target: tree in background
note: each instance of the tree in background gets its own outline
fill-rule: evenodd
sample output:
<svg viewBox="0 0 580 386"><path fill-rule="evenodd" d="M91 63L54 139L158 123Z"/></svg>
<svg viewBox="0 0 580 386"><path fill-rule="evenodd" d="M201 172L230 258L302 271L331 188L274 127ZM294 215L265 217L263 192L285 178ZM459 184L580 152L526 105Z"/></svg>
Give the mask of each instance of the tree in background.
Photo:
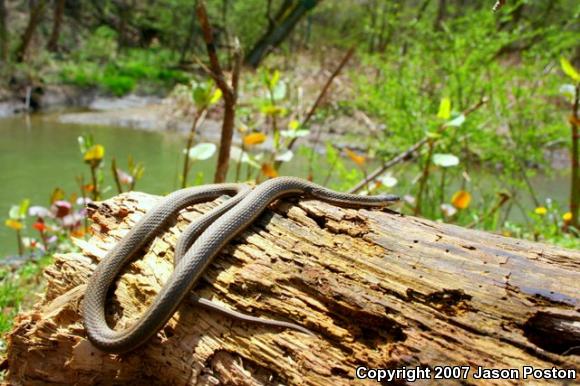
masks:
<svg viewBox="0 0 580 386"><path fill-rule="evenodd" d="M52 52L58 52L58 42L60 35L61 28L63 16L65 5L65 0L55 0L54 6L52 31L47 44L47 49Z"/></svg>
<svg viewBox="0 0 580 386"><path fill-rule="evenodd" d="M8 61L8 53L9 49L7 27L6 25L7 17L5 2L4 0L0 0L0 61Z"/></svg>
<svg viewBox="0 0 580 386"><path fill-rule="evenodd" d="M23 35L20 43L16 52L16 62L23 62L27 52L29 46L32 40L34 34L43 16L46 4L46 0L30 0L29 5L30 13L28 23Z"/></svg>
<svg viewBox="0 0 580 386"><path fill-rule="evenodd" d="M256 68L268 53L274 48L278 47L289 35L303 17L318 4L323 0L285 0L280 7L274 18L272 18L270 12L271 4L271 0L268 0L268 6L267 17L269 22L268 29L265 34L261 37L248 54L245 59L245 64L250 66Z"/></svg>

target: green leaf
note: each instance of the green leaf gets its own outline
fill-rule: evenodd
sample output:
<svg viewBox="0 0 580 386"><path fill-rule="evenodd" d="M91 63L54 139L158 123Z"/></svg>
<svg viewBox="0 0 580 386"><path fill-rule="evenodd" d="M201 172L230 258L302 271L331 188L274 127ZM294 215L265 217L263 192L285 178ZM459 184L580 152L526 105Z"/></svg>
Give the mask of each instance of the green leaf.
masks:
<svg viewBox="0 0 580 386"><path fill-rule="evenodd" d="M204 183L204 175L203 171L199 171L196 175L196 176L194 180L194 186L203 185Z"/></svg>
<svg viewBox="0 0 580 386"><path fill-rule="evenodd" d="M212 157L218 147L212 143L200 143L189 149L188 155L191 160L206 160Z"/></svg>
<svg viewBox="0 0 580 386"><path fill-rule="evenodd" d="M209 105L212 105L216 103L220 100L222 96L222 92L221 89L217 88L213 93L209 101Z"/></svg>
<svg viewBox="0 0 580 386"><path fill-rule="evenodd" d="M254 158L240 148L236 146L232 146L230 151L230 155L231 159L237 162L245 163L260 170L261 166L256 160L260 160L263 155L259 154Z"/></svg>
<svg viewBox="0 0 580 386"><path fill-rule="evenodd" d="M450 127L460 127L465 121L465 116L462 114L460 114L460 115L445 124L445 126Z"/></svg>
<svg viewBox="0 0 580 386"><path fill-rule="evenodd" d="M193 96L194 102L197 108L200 109L207 107L210 97L208 88L204 87L204 85L200 85L196 87L195 87L193 91Z"/></svg>
<svg viewBox="0 0 580 386"><path fill-rule="evenodd" d="M84 154L85 153L87 148L84 137L83 136L79 136L77 139L79 146L80 151Z"/></svg>
<svg viewBox="0 0 580 386"><path fill-rule="evenodd" d="M278 83L272 90L272 98L275 100L283 100L286 95L287 90L286 83L282 81L283 82L278 82Z"/></svg>
<svg viewBox="0 0 580 386"><path fill-rule="evenodd" d="M570 61L565 58L561 57L560 62L563 72L575 81L580 83L580 75L573 66L570 62Z"/></svg>
<svg viewBox="0 0 580 386"><path fill-rule="evenodd" d="M280 78L280 72L277 70L275 70L271 75L269 79L269 85L270 89L274 89L278 83L278 82Z"/></svg>
<svg viewBox="0 0 580 386"><path fill-rule="evenodd" d="M450 98L446 97L445 97L441 100L437 117L445 120L449 119L451 116L451 103Z"/></svg>
<svg viewBox="0 0 580 386"><path fill-rule="evenodd" d="M333 164L339 160L339 153L337 149L335 148L331 142L327 142L326 145L326 153L327 157L326 157L329 164Z"/></svg>
<svg viewBox="0 0 580 386"><path fill-rule="evenodd" d="M9 211L9 218L14 220L18 220L20 218L19 215L19 206L15 205L12 205Z"/></svg>
<svg viewBox="0 0 580 386"><path fill-rule="evenodd" d="M83 155L87 150L93 146L93 139L92 135L89 135L85 134L77 138L80 150Z"/></svg>
<svg viewBox="0 0 580 386"><path fill-rule="evenodd" d="M271 116L278 116L282 117L286 115L287 111L287 109L283 107L268 103L261 106L261 112L266 115Z"/></svg>
<svg viewBox="0 0 580 386"><path fill-rule="evenodd" d="M300 122L296 120L293 120L288 123L288 128L291 130L297 130L299 128L300 124Z"/></svg>
<svg viewBox="0 0 580 386"><path fill-rule="evenodd" d="M452 154L440 154L438 153L433 155L433 163L438 166L444 167L448 167L457 166L459 163L459 158Z"/></svg>
<svg viewBox="0 0 580 386"><path fill-rule="evenodd" d="M24 219L26 216L26 214L30 205L30 200L28 199L23 199L20 204L19 207L19 212L20 218Z"/></svg>
<svg viewBox="0 0 580 386"><path fill-rule="evenodd" d="M30 200L28 199L23 199L20 203L19 205L12 205L9 211L9 218L15 220L22 220L26 218L26 216L28 209L30 205Z"/></svg>
<svg viewBox="0 0 580 386"><path fill-rule="evenodd" d="M398 182L397 178L396 178L389 174L388 174L378 178L382 185L386 187L394 187Z"/></svg>
<svg viewBox="0 0 580 386"><path fill-rule="evenodd" d="M239 147L237 146L232 146L230 150L230 159L236 161L236 162L240 160L246 152Z"/></svg>
<svg viewBox="0 0 580 386"><path fill-rule="evenodd" d="M287 138L297 138L306 136L309 134L309 130L302 129L300 130L284 130L280 132L280 136Z"/></svg>
<svg viewBox="0 0 580 386"><path fill-rule="evenodd" d="M277 161L284 162L288 162L292 159L294 154L293 153L291 150L288 150L283 153L276 156L275 160Z"/></svg>
<svg viewBox="0 0 580 386"><path fill-rule="evenodd" d="M426 134L427 137L433 139L438 139L442 137L442 135L441 134L437 132L427 131Z"/></svg>
<svg viewBox="0 0 580 386"><path fill-rule="evenodd" d="M574 98L575 94L575 86L571 84L565 84L560 87L559 92L571 98Z"/></svg>

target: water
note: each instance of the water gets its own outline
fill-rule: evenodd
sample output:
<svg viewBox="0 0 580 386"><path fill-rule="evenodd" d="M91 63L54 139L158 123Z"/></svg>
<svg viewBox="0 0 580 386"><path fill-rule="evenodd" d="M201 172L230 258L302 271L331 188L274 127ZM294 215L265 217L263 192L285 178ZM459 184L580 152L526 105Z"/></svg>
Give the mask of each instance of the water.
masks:
<svg viewBox="0 0 580 386"><path fill-rule="evenodd" d="M146 169L143 178L137 184L136 189L155 194L165 194L178 188L178 173L182 167L182 149L185 141L183 135L169 132L149 132L123 128L80 125L58 123L53 117L42 115L31 115L4 119L0 120L0 257L16 253L17 247L15 233L4 225L10 206L17 204L24 198L30 199L32 204L47 206L52 191L59 186L69 195L79 191L75 177L83 173L86 183L90 182L88 165L83 163L77 140L80 135L92 134L97 142L106 148L105 161L110 162L111 157L115 155L119 167L126 168L127 157L131 155L138 161L143 161ZM552 177L538 176L533 178L532 183L540 199L551 198L565 206L569 192L569 176L558 174ZM190 182L201 171L204 175L204 183L212 181L215 165L215 158L207 161L195 163L190 172ZM497 191L496 178L492 173L477 173L478 189ZM294 159L285 174L304 177L306 169L305 159ZM109 164L104 166L105 184L114 187ZM514 209L509 218L521 222L523 218L521 211ZM406 184L402 182L394 190L403 196ZM533 210L533 204L526 201L524 209ZM319 172L325 175L327 168L318 168ZM111 197L116 192L110 191L104 196Z"/></svg>
<svg viewBox="0 0 580 386"><path fill-rule="evenodd" d="M156 194L162 194L176 189L178 184L177 170L181 170L181 151L184 141L182 136L174 133L148 132L119 128L64 124L58 123L41 115L28 117L17 117L0 120L0 221L0 256L15 253L17 246L14 232L4 225L10 206L18 203L25 198L30 199L32 205L47 206L51 194L55 187L60 187L69 195L79 190L75 177L84 173L85 183L89 182L90 175L88 166L83 163L77 139L82 134L92 134L96 143L102 144L106 148L105 160L110 161L112 155L116 157L118 167L126 168L127 159L130 154L138 161L143 161L146 169L143 178L137 184L137 189ZM194 164L190 173L191 178L203 170L209 180L213 175L214 163L209 161ZM104 164L105 184L114 186L110 170L110 164ZM110 196L114 192L110 192L105 196Z"/></svg>

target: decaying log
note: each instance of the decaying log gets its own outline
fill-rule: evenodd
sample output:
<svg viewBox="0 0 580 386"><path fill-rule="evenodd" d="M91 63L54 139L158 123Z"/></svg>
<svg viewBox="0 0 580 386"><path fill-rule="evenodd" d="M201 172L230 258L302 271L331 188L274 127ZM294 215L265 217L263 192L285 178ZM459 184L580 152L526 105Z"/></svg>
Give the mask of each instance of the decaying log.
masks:
<svg viewBox="0 0 580 386"><path fill-rule="evenodd" d="M146 345L130 354L108 355L93 347L86 338L79 313L86 281L98 262L140 216L160 198L140 193L127 193L90 207L94 235L89 242L77 241L83 252L58 255L45 273L48 283L46 294L33 310L19 315L7 341L6 380L12 384L108 384L341 385L357 383L354 370L360 366L395 369L446 365L471 366L468 380L455 379L446 383L471 383L478 366L520 370L525 366L579 370L580 366L580 252L519 240L401 215L390 211L343 209L313 200L290 200L277 203L218 256L195 290L198 294L246 313L299 323L317 334L315 338L295 331L242 322L184 303L166 326ZM207 202L182 213L168 231L151 243L144 257L128 265L109 304L110 323L120 328L131 323L146 307L172 272L172 254L176 239L189 221L217 204ZM487 384L518 383L522 380L488 380ZM431 384L433 380L421 380L414 384ZM368 379L360 384L376 384ZM555 381L535 380L541 384Z"/></svg>

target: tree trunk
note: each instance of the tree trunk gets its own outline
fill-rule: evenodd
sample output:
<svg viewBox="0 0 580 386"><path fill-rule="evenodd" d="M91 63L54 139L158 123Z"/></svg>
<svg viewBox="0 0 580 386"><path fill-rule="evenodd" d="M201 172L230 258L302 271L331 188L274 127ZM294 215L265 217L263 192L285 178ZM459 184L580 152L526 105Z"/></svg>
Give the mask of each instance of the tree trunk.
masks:
<svg viewBox="0 0 580 386"><path fill-rule="evenodd" d="M314 200L280 201L224 249L208 269L196 292L207 298L256 316L296 322L313 331L317 336L233 320L225 316L185 304L150 342L133 352L121 355L103 354L87 341L79 313L86 282L97 262L159 198L154 196L132 192L89 206L93 235L89 242L77 241L83 252L55 256L55 263L44 272L48 280L46 294L33 310L20 314L8 339L7 357L3 364L9 384L123 384L354 385L356 367L383 368L433 368L430 378L417 384L442 383L434 380L436 365L471 366L467 379L452 379L444 384L472 384L478 367L522 370L524 366L546 369L556 368L577 371L580 367L580 312L580 252L457 227L386 211L344 209ZM117 326L130 324L145 308L172 272L172 255L176 237L192 219L216 205L208 202L182 213L167 232L152 242L143 258L128 265L108 309ZM485 384L517 384L522 380L491 380ZM535 380L540 384L559 383L553 380Z"/></svg>
<svg viewBox="0 0 580 386"><path fill-rule="evenodd" d="M52 52L58 52L58 42L60 35L61 28L65 5L65 0L56 0L54 6L53 21L53 25L51 35L47 44L47 49Z"/></svg>
<svg viewBox="0 0 580 386"><path fill-rule="evenodd" d="M446 0L439 0L439 1L436 18L434 22L434 30L441 30L441 25L445 19L446 17L447 11L447 7Z"/></svg>
<svg viewBox="0 0 580 386"><path fill-rule="evenodd" d="M199 0L196 11L205 42L209 60L210 75L218 87L222 91L224 102L224 114L216 170L214 176L214 182L221 183L226 181L229 166L231 145L233 139L238 89L239 79L241 68L241 53L238 40L235 38L235 46L233 50L233 63L231 84L227 82L218 58L211 24L208 17L204 1Z"/></svg>
<svg viewBox="0 0 580 386"><path fill-rule="evenodd" d="M35 31L42 18L46 2L45 0L38 0L34 1L30 0L30 15L28 23L24 33L22 37L21 42L16 52L16 62L23 62Z"/></svg>
<svg viewBox="0 0 580 386"><path fill-rule="evenodd" d="M124 0L116 0L115 3L117 10L119 18L118 33L118 46L119 50L121 50L129 46L130 46L129 30L129 22L131 15L131 5Z"/></svg>
<svg viewBox="0 0 580 386"><path fill-rule="evenodd" d="M369 45L369 53L373 53L375 49L376 31L377 20L378 16L376 10L377 6L376 1L372 1L367 4L367 9L370 14L370 18L369 25L370 33L368 45Z"/></svg>
<svg viewBox="0 0 580 386"><path fill-rule="evenodd" d="M580 221L579 217L580 211L580 148L579 144L580 140L580 134L579 130L580 122L579 110L580 104L580 83L577 83L575 90L575 96L571 115L569 119L571 127L571 146L570 150L571 166L571 179L570 202L570 212L572 217L570 221L570 225L580 230Z"/></svg>
<svg viewBox="0 0 580 386"><path fill-rule="evenodd" d="M272 49L278 47L289 35L298 23L307 12L314 8L321 0L285 0L282 5L275 18L273 24L269 20L269 25L274 27L270 29L261 37L248 54L244 60L245 64L250 66L256 68Z"/></svg>
<svg viewBox="0 0 580 386"><path fill-rule="evenodd" d="M5 63L8 59L9 55L9 47L7 27L6 22L7 24L7 13L5 4L5 0L0 0L0 61Z"/></svg>
<svg viewBox="0 0 580 386"><path fill-rule="evenodd" d="M196 33L196 24L197 16L196 12L197 6L197 0L195 0L193 6L193 11L191 16L191 20L187 35L184 43L181 49L180 58L180 64L185 64L186 62L187 54L189 56L192 45L194 36Z"/></svg>
<svg viewBox="0 0 580 386"><path fill-rule="evenodd" d="M233 138L235 121L237 95L228 95L224 93L224 114L217 161L215 174L214 175L214 182L218 183L222 183L226 181L229 168L229 163Z"/></svg>

